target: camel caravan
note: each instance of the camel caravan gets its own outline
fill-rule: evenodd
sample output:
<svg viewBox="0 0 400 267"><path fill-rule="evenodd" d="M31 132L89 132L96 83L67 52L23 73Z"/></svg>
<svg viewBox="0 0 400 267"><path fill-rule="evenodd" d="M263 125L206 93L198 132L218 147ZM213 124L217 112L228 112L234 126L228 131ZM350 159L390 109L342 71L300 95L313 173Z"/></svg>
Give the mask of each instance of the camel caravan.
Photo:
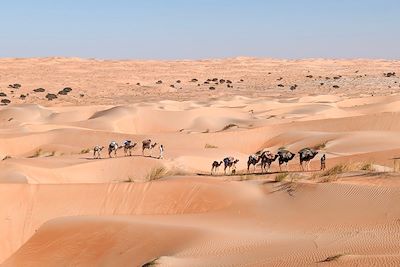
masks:
<svg viewBox="0 0 400 267"><path fill-rule="evenodd" d="M279 149L275 155L270 150L262 150L257 152L253 154L248 157L247 166L247 172L250 172L250 168L256 173L256 166L261 166L261 173L266 173L270 172L271 165L278 159L279 169L282 172L282 165L286 166L284 171L289 172L289 162L295 158L296 154L289 151L285 149ZM220 161L214 161L212 164L211 175L217 174L220 166L224 163L224 175L227 171L234 175L236 171L236 164L239 160L232 157L228 157ZM310 171L310 161L315 158L318 153L315 149L309 148L303 148L298 152L301 169L303 171ZM325 153L321 158L321 170L325 170L325 164L326 158Z"/></svg>
<svg viewBox="0 0 400 267"><path fill-rule="evenodd" d="M125 157L130 156L132 156L132 152L137 145L137 143L133 142L130 140L125 140L122 145L120 145L115 141L111 141L108 147L108 154L109 158L116 157L117 155L117 151L123 149L124 151L124 155ZM159 144L157 143L152 143L151 139L147 139L142 141L142 156L145 156L145 150L149 150L149 157L152 157L152 150ZM96 159L101 159L101 153L105 147L104 146L96 145L93 149L93 158ZM160 154L158 158L162 159L163 158L164 146L160 144L159 146Z"/></svg>

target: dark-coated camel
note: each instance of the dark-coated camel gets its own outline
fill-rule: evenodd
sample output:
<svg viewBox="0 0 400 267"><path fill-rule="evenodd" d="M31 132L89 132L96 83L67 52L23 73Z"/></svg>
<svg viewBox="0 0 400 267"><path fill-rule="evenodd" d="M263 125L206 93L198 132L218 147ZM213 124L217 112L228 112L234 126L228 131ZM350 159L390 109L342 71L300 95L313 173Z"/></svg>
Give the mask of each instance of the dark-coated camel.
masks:
<svg viewBox="0 0 400 267"><path fill-rule="evenodd" d="M226 159L225 157L223 161L224 163L224 174L226 174L226 170L228 167L230 172L232 166L235 167L236 163L240 161L239 160L232 157L226 157Z"/></svg>
<svg viewBox="0 0 400 267"><path fill-rule="evenodd" d="M263 153L261 157L261 166L262 172L269 172L272 162L274 162L279 156L278 154L274 155L271 155L273 154L266 152L268 153Z"/></svg>
<svg viewBox="0 0 400 267"><path fill-rule="evenodd" d="M212 163L211 174L212 175L218 172L219 166L222 165L223 161L217 162L219 161L215 161Z"/></svg>
<svg viewBox="0 0 400 267"><path fill-rule="evenodd" d="M280 171L282 171L281 166L284 162L286 166L286 171L289 171L288 162L294 158L295 156L295 154L287 150L279 150L277 153L279 157L278 162L279 160L279 165Z"/></svg>
<svg viewBox="0 0 400 267"><path fill-rule="evenodd" d="M300 159L300 165L302 170L304 171L304 170L308 171L310 162L318 153L319 152L315 150L310 148L303 148L298 152ZM305 167L304 169L304 164L302 163L305 163Z"/></svg>

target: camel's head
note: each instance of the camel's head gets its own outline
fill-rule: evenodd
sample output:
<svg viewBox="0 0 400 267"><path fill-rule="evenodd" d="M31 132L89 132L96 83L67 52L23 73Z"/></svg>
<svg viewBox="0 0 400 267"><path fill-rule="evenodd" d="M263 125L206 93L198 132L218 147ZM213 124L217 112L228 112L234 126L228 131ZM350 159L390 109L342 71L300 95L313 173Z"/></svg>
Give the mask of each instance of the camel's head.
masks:
<svg viewBox="0 0 400 267"><path fill-rule="evenodd" d="M99 149L102 150L104 149L104 146L100 146Z"/></svg>
<svg viewBox="0 0 400 267"><path fill-rule="evenodd" d="M236 161L235 159L233 163L235 164L239 162L239 159L236 159Z"/></svg>

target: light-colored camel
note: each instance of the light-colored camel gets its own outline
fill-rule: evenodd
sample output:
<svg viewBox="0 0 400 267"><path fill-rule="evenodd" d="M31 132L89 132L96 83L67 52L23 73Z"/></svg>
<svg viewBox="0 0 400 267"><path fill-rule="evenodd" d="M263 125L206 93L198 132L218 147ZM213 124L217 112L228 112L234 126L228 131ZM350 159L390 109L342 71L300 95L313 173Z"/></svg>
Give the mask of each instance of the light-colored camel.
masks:
<svg viewBox="0 0 400 267"><path fill-rule="evenodd" d="M213 174L218 172L219 167L223 162L224 161L217 162L219 161L215 161L212 163L211 174L212 176Z"/></svg>
<svg viewBox="0 0 400 267"><path fill-rule="evenodd" d="M144 155L145 148L146 149L150 150L150 156L151 158L152 150L156 145L157 147L157 143L152 144L151 141L151 139L147 139L147 140L142 141L142 155Z"/></svg>
<svg viewBox="0 0 400 267"><path fill-rule="evenodd" d="M102 146L96 145L93 150L93 158L96 159L100 159L101 157L101 152L104 148L104 146Z"/></svg>

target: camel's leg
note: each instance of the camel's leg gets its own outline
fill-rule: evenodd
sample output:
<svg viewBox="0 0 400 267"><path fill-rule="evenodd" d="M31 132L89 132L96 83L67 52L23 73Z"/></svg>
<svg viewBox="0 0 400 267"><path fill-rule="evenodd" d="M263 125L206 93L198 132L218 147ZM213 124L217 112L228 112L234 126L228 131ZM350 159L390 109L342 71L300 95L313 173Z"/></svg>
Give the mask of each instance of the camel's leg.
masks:
<svg viewBox="0 0 400 267"><path fill-rule="evenodd" d="M289 172L289 166L287 161L286 164L286 171Z"/></svg>

